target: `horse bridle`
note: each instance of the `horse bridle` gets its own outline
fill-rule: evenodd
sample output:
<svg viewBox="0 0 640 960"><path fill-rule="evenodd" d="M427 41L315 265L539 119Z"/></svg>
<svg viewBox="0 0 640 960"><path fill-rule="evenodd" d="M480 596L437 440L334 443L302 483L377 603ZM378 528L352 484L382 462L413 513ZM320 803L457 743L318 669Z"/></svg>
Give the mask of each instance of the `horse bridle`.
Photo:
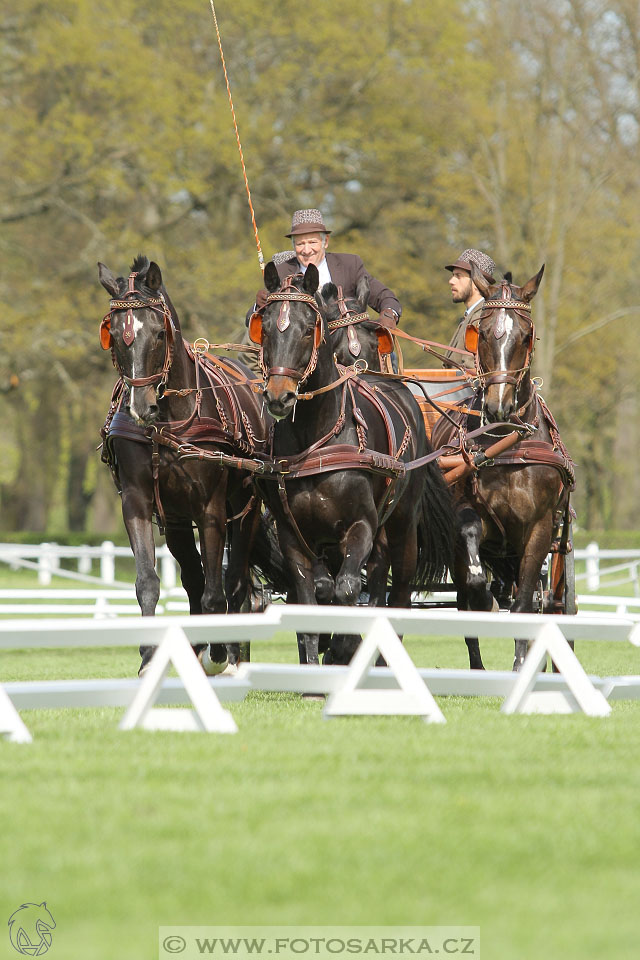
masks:
<svg viewBox="0 0 640 960"><path fill-rule="evenodd" d="M169 307L163 296L142 298L139 291L135 289L135 279L139 276L138 272L132 272L128 278L128 290L121 299L110 299L110 308L101 321L100 338L103 349L111 349L113 363L124 383L130 388L157 385L157 394L160 399L173 361L175 328ZM126 376L123 372L116 356L111 331L111 319L113 314L123 310L127 311L125 319L122 338L125 346L130 347L135 338L135 331L133 311L137 309L150 309L163 318L166 336L165 343L165 354L161 371L148 377L132 378Z"/></svg>
<svg viewBox="0 0 640 960"><path fill-rule="evenodd" d="M319 344L324 341L323 320L322 315L314 297L297 289L293 284L294 274L286 278L282 287L279 291L269 294L266 301L266 306L275 302L281 302L280 309L276 323L276 328L280 333L287 329L290 323L290 302L304 302L315 312L314 336L312 352L308 363L302 375L298 370L286 367L272 367L267 369L264 360L263 344L260 330L260 353L259 360L265 383L272 376L283 376L288 377L296 381L296 393L304 382L311 376L317 365Z"/></svg>
<svg viewBox="0 0 640 960"><path fill-rule="evenodd" d="M483 398L488 386L499 384L511 384L515 386L514 395L516 407L519 389L526 374L530 369L533 356L535 340L535 329L531 316L531 304L521 300L514 300L511 296L510 285L503 281L502 286L501 297L493 299L485 300L477 323L470 325L470 329L475 333L475 344L473 350L475 357L475 365L478 382L482 390ZM505 309L511 311L528 323L530 327L525 361L523 366L514 370L498 370L490 372L485 371L481 368L480 363L477 339L480 324L490 316L495 309ZM494 338L499 339L506 334L505 327L499 318L493 331ZM464 344L469 348L468 341Z"/></svg>
<svg viewBox="0 0 640 960"><path fill-rule="evenodd" d="M355 326L360 323L371 319L367 312L357 313L347 307L343 292L343 288L339 285L337 302L340 312L340 317L334 320L328 321L328 328L331 334L338 330L346 327L347 331L348 347L350 354L356 358L360 355L362 348Z"/></svg>

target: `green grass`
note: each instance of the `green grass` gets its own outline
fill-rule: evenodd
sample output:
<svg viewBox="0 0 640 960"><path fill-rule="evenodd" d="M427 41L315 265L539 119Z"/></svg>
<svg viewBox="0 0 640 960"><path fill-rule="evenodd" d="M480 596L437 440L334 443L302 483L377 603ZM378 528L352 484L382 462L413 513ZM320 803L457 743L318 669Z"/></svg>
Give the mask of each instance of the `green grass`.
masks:
<svg viewBox="0 0 640 960"><path fill-rule="evenodd" d="M235 736L117 730L121 710L25 711L24 718L35 739L31 746L0 742L0 959L17 956L6 936L6 919L22 903L46 900L57 923L51 960L140 960L157 956L157 926L177 924L454 924L480 926L484 960L580 960L637 957L639 878L638 873L640 768L633 758L640 733L640 703L616 702L610 718L501 716L497 699L440 698L447 725L427 725L417 718L322 718L322 704L290 695L257 693L230 707L240 729ZM139 661L134 650L46 650L2 653L0 680L133 675ZM584 643L578 652L588 673L640 673L640 652L617 643ZM466 667L463 641L408 639L406 645L419 666ZM296 661L295 640L285 636L253 648L253 659ZM484 641L483 654L489 667L509 668L513 647L503 641Z"/></svg>

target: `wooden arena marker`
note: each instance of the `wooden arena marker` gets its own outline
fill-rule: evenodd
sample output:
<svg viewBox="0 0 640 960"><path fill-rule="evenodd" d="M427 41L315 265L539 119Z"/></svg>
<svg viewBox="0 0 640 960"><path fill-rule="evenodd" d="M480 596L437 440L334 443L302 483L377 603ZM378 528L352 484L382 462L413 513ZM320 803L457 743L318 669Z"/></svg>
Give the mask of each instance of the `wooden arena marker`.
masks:
<svg viewBox="0 0 640 960"><path fill-rule="evenodd" d="M558 626L551 622L543 626L528 652L511 693L506 697L501 709L504 714L523 713L538 713L545 714L583 712L590 716L607 717L611 712L611 707L602 693L594 687ZM534 687L541 668L549 654L567 685L569 691L534 691Z"/></svg>
<svg viewBox="0 0 640 960"><path fill-rule="evenodd" d="M424 717L426 722L445 723L445 718L391 625L385 617L379 617L372 625L355 653L344 681L329 697L324 710L325 717L345 715L416 715ZM360 685L369 673L380 652L398 683L398 689L361 689Z"/></svg>
<svg viewBox="0 0 640 960"><path fill-rule="evenodd" d="M184 632L180 627L172 626L168 630L151 660L137 692L120 724L120 729L127 730L139 727L149 730L198 731L226 733L237 733L237 727L231 714L221 706L220 701L211 687ZM174 666L195 709L153 707L171 664Z"/></svg>
<svg viewBox="0 0 640 960"><path fill-rule="evenodd" d="M28 743L32 742L32 736L27 728L6 692L0 684L0 734L10 741L18 743Z"/></svg>

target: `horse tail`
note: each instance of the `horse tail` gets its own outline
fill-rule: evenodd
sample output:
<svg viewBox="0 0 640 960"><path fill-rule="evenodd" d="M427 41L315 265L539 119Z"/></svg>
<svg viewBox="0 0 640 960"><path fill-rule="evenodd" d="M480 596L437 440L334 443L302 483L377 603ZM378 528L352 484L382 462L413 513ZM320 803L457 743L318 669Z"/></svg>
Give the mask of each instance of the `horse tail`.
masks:
<svg viewBox="0 0 640 960"><path fill-rule="evenodd" d="M447 570L453 570L454 558L456 521L452 496L439 468L434 461L424 467L424 482L418 517L418 562L416 572L415 589L419 591L427 589L430 583L445 583Z"/></svg>
<svg viewBox="0 0 640 960"><path fill-rule="evenodd" d="M267 509L261 514L259 528L255 537L250 559L250 567L267 581L276 593L286 593L290 588L290 584L284 557L280 549L274 520L272 514Z"/></svg>

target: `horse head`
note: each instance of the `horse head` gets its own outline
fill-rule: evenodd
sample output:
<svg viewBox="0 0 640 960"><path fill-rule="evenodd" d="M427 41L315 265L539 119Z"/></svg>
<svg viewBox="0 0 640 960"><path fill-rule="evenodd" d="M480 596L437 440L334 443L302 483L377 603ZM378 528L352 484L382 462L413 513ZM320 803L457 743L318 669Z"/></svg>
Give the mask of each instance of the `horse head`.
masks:
<svg viewBox="0 0 640 960"><path fill-rule="evenodd" d="M264 397L270 414L278 421L293 413L300 386L305 383L315 370L321 345L325 343L325 325L316 296L319 280L317 267L310 263L304 275L289 276L281 283L276 267L271 261L265 268L264 281L269 294L263 316L256 314L251 318L249 332L251 340L261 346L260 361L264 377Z"/></svg>
<svg viewBox="0 0 640 960"><path fill-rule="evenodd" d="M100 282L111 296L110 309L103 319L100 332L103 349L111 349L114 364L128 388L127 410L138 423L149 426L159 415L158 399L162 396L173 358L173 350L176 331L169 305L162 291L162 276L159 266L140 255L132 264L129 278L115 277L104 264L98 263Z"/></svg>
<svg viewBox="0 0 640 960"><path fill-rule="evenodd" d="M344 298L341 289L330 283L323 285L321 295L335 357L338 363L348 367L357 361L364 361L369 369L380 370L380 356L391 353L393 345L388 329L372 319L366 311L370 290L368 278L364 275L357 285L355 298Z"/></svg>
<svg viewBox="0 0 640 960"><path fill-rule="evenodd" d="M466 347L475 353L478 379L483 390L483 414L489 422L505 421L518 412L522 401L527 399L530 369L535 341L535 330L531 317L531 302L537 291L544 272L544 267L522 287L511 284L511 274L506 274L501 283L489 284L481 272L472 264L471 278L485 300L478 321L467 328Z"/></svg>

